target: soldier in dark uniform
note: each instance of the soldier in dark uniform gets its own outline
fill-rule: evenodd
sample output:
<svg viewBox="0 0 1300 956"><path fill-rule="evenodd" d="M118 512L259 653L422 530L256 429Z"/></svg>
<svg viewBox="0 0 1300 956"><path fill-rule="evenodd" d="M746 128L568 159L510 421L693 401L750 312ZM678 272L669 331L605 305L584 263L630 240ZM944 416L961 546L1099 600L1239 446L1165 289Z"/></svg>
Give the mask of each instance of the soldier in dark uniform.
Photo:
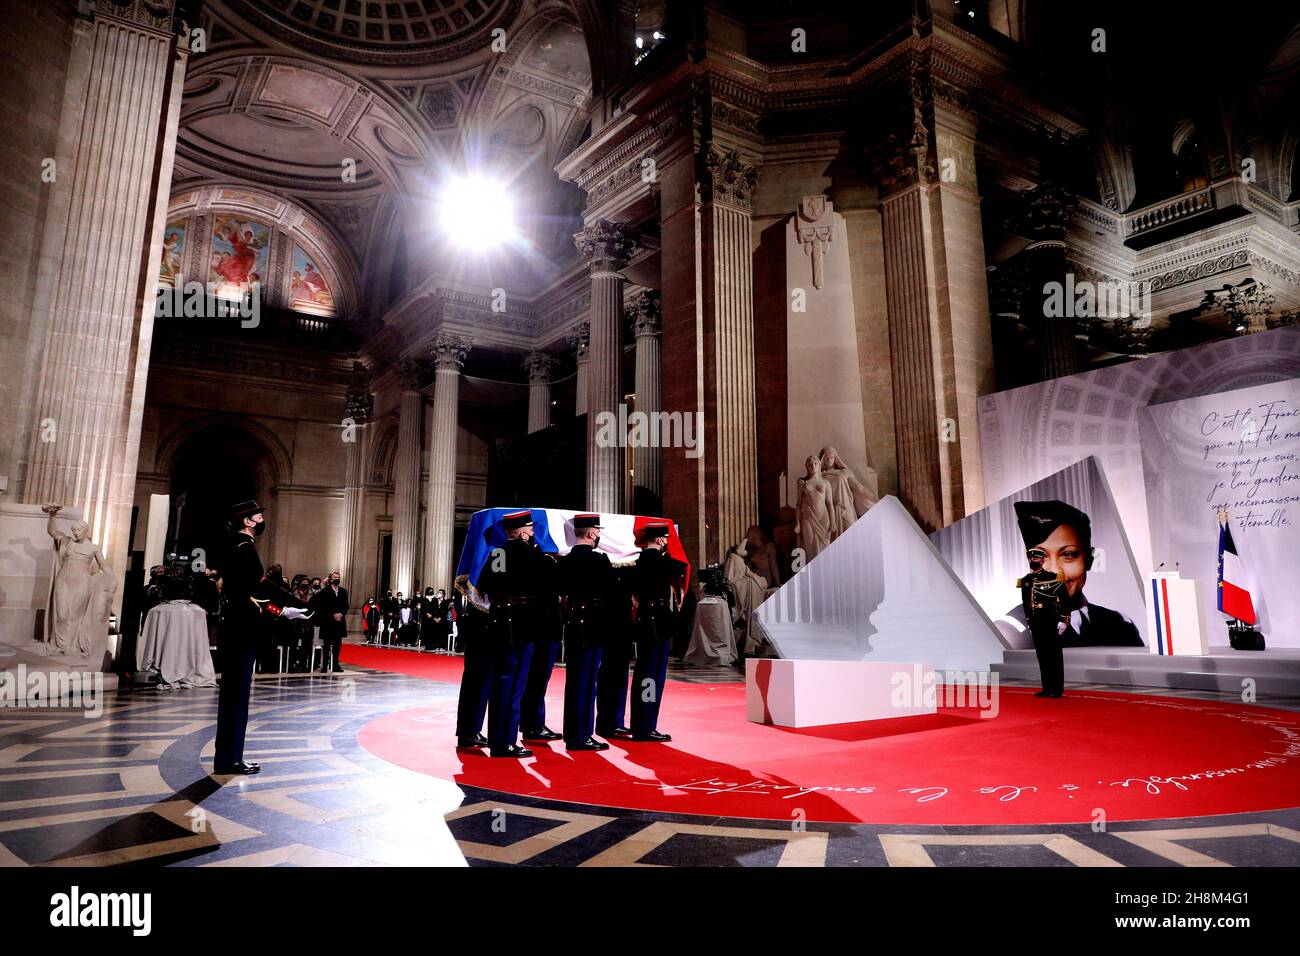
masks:
<svg viewBox="0 0 1300 956"><path fill-rule="evenodd" d="M558 597L553 591L544 597L537 623L537 630L521 703L520 719L523 739L527 742L548 742L561 739L563 735L546 726L545 695L560 651L561 623L559 612ZM551 581L554 586L556 568L552 565ZM554 558L548 555L547 560L553 562Z"/></svg>
<svg viewBox="0 0 1300 956"><path fill-rule="evenodd" d="M666 554L669 530L666 524L648 525L642 532L642 550L629 576L634 605L635 621L633 631L636 644L636 663L632 677L631 716L632 740L663 743L672 739L670 735L657 731L657 722L665 687L667 662L675 630L687 566Z"/></svg>
<svg viewBox="0 0 1300 956"><path fill-rule="evenodd" d="M295 619L306 615L299 608L285 608L260 597L263 568L254 543L265 527L263 508L254 501L246 501L231 507L230 524L234 534L222 573L223 618L219 638L221 668L214 764L215 775L254 774L260 772L259 764L244 761L243 754L253 671L262 629L263 612Z"/></svg>
<svg viewBox="0 0 1300 956"><path fill-rule="evenodd" d="M554 561L542 553L533 538L533 523L529 510L505 515L501 522L508 539L504 549L495 549L479 579L478 589L489 598L488 640L490 647L488 737L491 756L519 758L532 756L532 752L517 743L523 694L535 641L544 628L553 627Z"/></svg>
<svg viewBox="0 0 1300 956"><path fill-rule="evenodd" d="M489 746L489 741L482 731L488 707L490 690L489 681L493 656L488 629L487 614L467 596L464 605L465 609L459 620L459 636L464 648L463 671L458 703L456 736L458 750ZM465 582L467 591L472 586Z"/></svg>
<svg viewBox="0 0 1300 956"><path fill-rule="evenodd" d="M559 562L559 590L563 604L566 675L564 713L564 739L567 750L605 750L610 746L594 737L597 678L603 643L609 635L621 597L621 589L611 562L606 554L597 550L601 528L599 514L579 514L573 519L576 542L570 553Z"/></svg>

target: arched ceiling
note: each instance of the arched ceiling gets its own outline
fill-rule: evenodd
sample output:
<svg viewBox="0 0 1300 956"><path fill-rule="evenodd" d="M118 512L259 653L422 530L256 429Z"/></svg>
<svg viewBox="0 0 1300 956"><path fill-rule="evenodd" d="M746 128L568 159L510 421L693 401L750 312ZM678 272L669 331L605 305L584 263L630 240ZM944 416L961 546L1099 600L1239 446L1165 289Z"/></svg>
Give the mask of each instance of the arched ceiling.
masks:
<svg viewBox="0 0 1300 956"><path fill-rule="evenodd" d="M370 2L366 0L226 0L233 9L248 20L262 26L287 43L310 52L365 64L379 60L396 63L427 63L455 59L476 47L488 44L493 28L506 28L513 22L521 4L520 0L405 0L401 2Z"/></svg>
<svg viewBox="0 0 1300 956"><path fill-rule="evenodd" d="M542 261L572 255L573 186L559 182L552 168L576 144L587 125L592 86L588 39L578 21L591 19L585 0L548 0L406 0L397 4L350 0L208 0L202 16L208 48L190 56L182 104L173 194L212 184L244 183L283 196L316 214L344 239L359 268L360 309L378 316L398 293L393 275L405 273L401 285L417 284L444 259L428 224L434 220L430 206L442 175L478 163L512 172L520 218Z"/></svg>

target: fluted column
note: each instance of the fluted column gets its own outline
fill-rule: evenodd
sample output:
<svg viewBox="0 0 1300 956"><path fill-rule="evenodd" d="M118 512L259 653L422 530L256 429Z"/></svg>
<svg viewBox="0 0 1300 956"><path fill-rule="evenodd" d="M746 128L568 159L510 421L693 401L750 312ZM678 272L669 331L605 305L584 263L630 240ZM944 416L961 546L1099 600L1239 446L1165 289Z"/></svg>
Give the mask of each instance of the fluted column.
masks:
<svg viewBox="0 0 1300 956"><path fill-rule="evenodd" d="M361 527L365 482L365 463L368 457L370 433L369 423L373 410L373 397L368 390L368 373L364 364L356 361L346 404L342 438L345 444L346 464L343 531L340 551L339 568L346 586L355 587L357 583L352 581L352 573L359 565L356 552L362 538Z"/></svg>
<svg viewBox="0 0 1300 956"><path fill-rule="evenodd" d="M1035 238L1022 254L1028 278L1027 300L1024 313L1036 327L1040 348L1043 379L1049 379L1079 372L1079 347L1076 337L1077 320L1071 308L1062 308L1063 314L1053 314L1046 304L1053 297L1056 303L1064 305L1062 291L1065 287L1068 266L1065 233L1075 208L1075 198L1072 192L1048 180L1038 185L1028 194L1025 213L1025 231ZM1054 283L1057 290L1055 297L1048 291Z"/></svg>
<svg viewBox="0 0 1300 956"><path fill-rule="evenodd" d="M758 522L756 406L754 351L751 209L758 168L736 151L714 146L704 158L708 175L702 193L708 201L704 208L704 299L711 335L705 393L712 396L716 426L705 445L704 454L717 462L717 537L712 560L721 560L727 548L742 540L750 526Z"/></svg>
<svg viewBox="0 0 1300 956"><path fill-rule="evenodd" d="M587 414L588 372L590 356L589 347L590 326L589 322L582 322L566 336L567 343L575 350L576 375L575 380L575 417Z"/></svg>
<svg viewBox="0 0 1300 956"><path fill-rule="evenodd" d="M49 329L34 362L38 371L28 426L30 443L23 497L29 503L52 502L80 510L119 578L125 571L146 382L154 318L154 281L158 273L188 48L175 37L171 0L147 4L82 6L86 17L75 20L60 132L57 178L48 185L52 206L65 221L47 223L40 259L55 265L38 280L32 327ZM119 608L124 589L118 586L115 601Z"/></svg>
<svg viewBox="0 0 1300 956"><path fill-rule="evenodd" d="M425 530L425 545L421 579L424 585L450 590L454 568L452 551L456 497L456 458L459 387L461 370L472 344L469 339L449 332L442 332L436 337L431 352L434 368L433 423L428 454L429 488Z"/></svg>
<svg viewBox="0 0 1300 956"><path fill-rule="evenodd" d="M392 551L392 589L410 595L415 579L420 513L420 477L421 443L423 433L422 416L424 396L421 390L427 382L426 371L418 361L406 358L399 367L398 374L402 390L399 407L398 440L394 470L393 538Z"/></svg>
<svg viewBox="0 0 1300 956"><path fill-rule="evenodd" d="M623 224L600 220L575 235L575 245L590 264L592 285L590 329L590 362L587 374L587 508L595 512L616 513L622 511L623 467L623 449L618 441L611 441L608 414L618 418L620 361L620 327L623 309L623 277L619 271L635 251L635 243L625 234Z"/></svg>
<svg viewBox="0 0 1300 956"><path fill-rule="evenodd" d="M656 290L640 293L630 309L635 339L635 411L647 415L647 421L653 421L662 408L661 363L661 315L659 294ZM662 510L662 465L660 449L656 442L635 449L633 486L647 491L651 499L646 505Z"/></svg>
<svg viewBox="0 0 1300 956"><path fill-rule="evenodd" d="M529 434L543 429L551 425L550 382L555 360L543 352L533 351L528 355L523 363L529 374L530 383L527 430Z"/></svg>

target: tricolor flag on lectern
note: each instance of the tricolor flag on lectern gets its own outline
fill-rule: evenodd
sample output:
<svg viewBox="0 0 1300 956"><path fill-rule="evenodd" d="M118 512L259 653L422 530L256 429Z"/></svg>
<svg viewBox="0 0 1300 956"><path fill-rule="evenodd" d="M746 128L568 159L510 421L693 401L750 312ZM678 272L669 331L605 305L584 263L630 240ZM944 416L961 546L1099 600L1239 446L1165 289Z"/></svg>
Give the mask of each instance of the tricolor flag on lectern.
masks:
<svg viewBox="0 0 1300 956"><path fill-rule="evenodd" d="M1223 613L1253 626L1256 622L1255 610L1243 566L1236 549L1226 513L1220 515L1219 555L1218 566L1218 608Z"/></svg>

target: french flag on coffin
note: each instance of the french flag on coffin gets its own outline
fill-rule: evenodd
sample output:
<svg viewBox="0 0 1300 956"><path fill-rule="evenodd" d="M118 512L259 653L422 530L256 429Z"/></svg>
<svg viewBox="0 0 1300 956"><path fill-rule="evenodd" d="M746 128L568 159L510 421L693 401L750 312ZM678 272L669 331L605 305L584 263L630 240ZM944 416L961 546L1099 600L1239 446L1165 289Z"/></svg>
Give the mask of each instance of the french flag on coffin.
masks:
<svg viewBox="0 0 1300 956"><path fill-rule="evenodd" d="M507 537L501 522L504 516L526 510L531 511L535 539L543 551L563 555L570 551L576 541L573 526L574 516L591 512L544 508L503 508L481 509L471 517L456 573L457 585L464 581L475 586L493 550L506 544ZM641 550L637 546L637 536L643 527L654 524L667 524L669 529L668 554L688 565L687 582L689 586L690 564L677 533L675 523L666 518L617 514L600 514L601 529L599 548L616 564L634 561Z"/></svg>
<svg viewBox="0 0 1300 956"><path fill-rule="evenodd" d="M1220 526L1218 572L1218 609L1225 614L1252 626L1256 624L1256 614L1243 566L1237 552L1226 514L1222 514Z"/></svg>

